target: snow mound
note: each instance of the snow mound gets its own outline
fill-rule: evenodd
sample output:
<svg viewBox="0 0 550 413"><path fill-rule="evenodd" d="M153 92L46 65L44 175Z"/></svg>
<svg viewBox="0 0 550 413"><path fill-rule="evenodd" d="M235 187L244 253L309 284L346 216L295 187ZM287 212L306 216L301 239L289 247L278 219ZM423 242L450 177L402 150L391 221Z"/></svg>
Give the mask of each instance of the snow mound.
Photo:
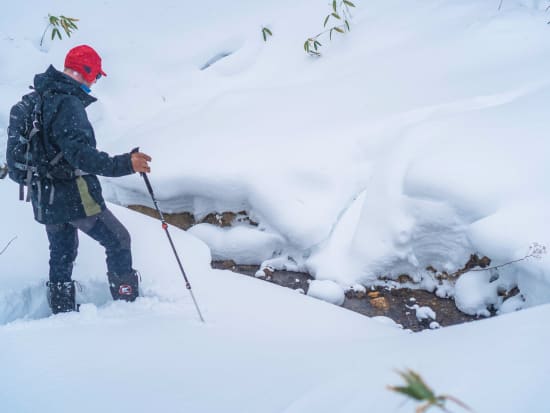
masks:
<svg viewBox="0 0 550 413"><path fill-rule="evenodd" d="M345 298L345 294L344 290L341 286L334 282L329 280L314 280L310 282L308 291L307 295L333 304L340 305L344 304Z"/></svg>
<svg viewBox="0 0 550 413"><path fill-rule="evenodd" d="M457 308L467 314L474 315L489 316L490 312L487 309L488 306L495 306L499 299L497 292L498 288L498 282L493 281L492 276L490 272L476 272L463 274L457 281L455 286L456 294L455 301Z"/></svg>

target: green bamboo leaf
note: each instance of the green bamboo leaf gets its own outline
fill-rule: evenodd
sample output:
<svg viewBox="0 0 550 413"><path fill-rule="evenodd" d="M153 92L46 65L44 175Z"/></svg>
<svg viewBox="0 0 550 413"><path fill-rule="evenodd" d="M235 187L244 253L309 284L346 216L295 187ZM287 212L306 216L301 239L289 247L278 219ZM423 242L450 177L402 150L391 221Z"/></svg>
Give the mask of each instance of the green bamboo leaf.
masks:
<svg viewBox="0 0 550 413"><path fill-rule="evenodd" d="M348 31L350 31L350 26L348 20L345 20L345 24L347 28Z"/></svg>
<svg viewBox="0 0 550 413"><path fill-rule="evenodd" d="M337 12L337 1L335 0L333 0L333 6L332 4L334 12Z"/></svg>
<svg viewBox="0 0 550 413"><path fill-rule="evenodd" d="M61 26L68 35L69 31L69 30L67 25L65 21L63 20L61 20L60 24Z"/></svg>
<svg viewBox="0 0 550 413"><path fill-rule="evenodd" d="M341 17L335 12L331 14L333 16L338 19L341 19Z"/></svg>
<svg viewBox="0 0 550 413"><path fill-rule="evenodd" d="M343 3L351 7L356 7L355 4L348 0L343 0Z"/></svg>
<svg viewBox="0 0 550 413"><path fill-rule="evenodd" d="M416 394L407 386L408 387L402 386L393 386L389 388L396 392L403 394L412 398L419 401L425 400Z"/></svg>
<svg viewBox="0 0 550 413"><path fill-rule="evenodd" d="M262 35L264 40L264 42L268 40L267 39L265 31L262 31Z"/></svg>
<svg viewBox="0 0 550 413"><path fill-rule="evenodd" d="M51 40L55 40L54 39L56 35L60 40L61 38L61 37L60 33L58 29L54 27L52 30L51 39Z"/></svg>
<svg viewBox="0 0 550 413"><path fill-rule="evenodd" d="M304 48L306 52L309 52L309 38L304 44Z"/></svg>
<svg viewBox="0 0 550 413"><path fill-rule="evenodd" d="M329 33L329 37L330 41L332 38L332 33L334 29L335 28L331 28Z"/></svg>
<svg viewBox="0 0 550 413"><path fill-rule="evenodd" d="M270 29L266 28L264 28L265 32L267 32L271 37L272 35L272 33Z"/></svg>
<svg viewBox="0 0 550 413"><path fill-rule="evenodd" d="M322 46L322 45L319 41L315 41L315 42L318 46Z"/></svg>
<svg viewBox="0 0 550 413"><path fill-rule="evenodd" d="M388 389L405 395L415 400L424 403L415 410L419 413L424 412L433 406L438 407L442 410L447 412L448 411L445 407L445 402L450 401L455 402L466 410L472 411L468 406L459 400L449 395L436 395L432 389L426 384L420 375L412 370L409 369L405 371L396 371L405 381L406 385L402 386L388 386Z"/></svg>
<svg viewBox="0 0 550 413"><path fill-rule="evenodd" d="M434 393L418 374L411 370L407 370L409 371L399 373L407 383L407 387L398 387L399 391L412 397L418 400L422 400L433 401L437 398Z"/></svg>
<svg viewBox="0 0 550 413"><path fill-rule="evenodd" d="M418 400L425 400L429 401L435 399L435 396L431 390L424 385L420 383L416 382L417 383L410 384L408 387L412 393L416 395Z"/></svg>
<svg viewBox="0 0 550 413"><path fill-rule="evenodd" d="M339 27L334 27L334 30L340 33L345 33L344 30L343 30Z"/></svg>
<svg viewBox="0 0 550 413"><path fill-rule="evenodd" d="M323 27L326 27L328 21L331 15L329 15L331 14L327 15L324 21L324 23Z"/></svg>

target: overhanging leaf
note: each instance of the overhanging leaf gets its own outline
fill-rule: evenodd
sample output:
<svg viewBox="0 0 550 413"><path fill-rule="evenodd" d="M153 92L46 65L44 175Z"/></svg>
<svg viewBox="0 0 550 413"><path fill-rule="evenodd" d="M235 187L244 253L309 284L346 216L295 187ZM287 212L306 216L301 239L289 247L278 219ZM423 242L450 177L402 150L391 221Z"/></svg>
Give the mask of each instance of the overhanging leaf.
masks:
<svg viewBox="0 0 550 413"><path fill-rule="evenodd" d="M402 386L390 386L389 389L396 392L403 394L412 398L419 401L423 401L424 399L420 397L413 391L407 386L408 387Z"/></svg>

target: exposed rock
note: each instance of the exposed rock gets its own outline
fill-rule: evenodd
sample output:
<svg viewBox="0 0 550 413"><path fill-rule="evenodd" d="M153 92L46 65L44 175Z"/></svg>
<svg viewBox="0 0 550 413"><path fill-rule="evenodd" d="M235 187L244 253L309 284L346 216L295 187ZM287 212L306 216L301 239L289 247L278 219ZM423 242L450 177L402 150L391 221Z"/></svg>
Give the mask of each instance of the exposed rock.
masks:
<svg viewBox="0 0 550 413"><path fill-rule="evenodd" d="M346 297L349 298L354 298L361 299L365 297L367 290L366 292L366 287L360 284L353 284L345 293Z"/></svg>
<svg viewBox="0 0 550 413"><path fill-rule="evenodd" d="M255 227L259 226L259 224L251 219L246 211L239 211L236 216L235 221L241 223L246 223L250 225Z"/></svg>
<svg viewBox="0 0 550 413"><path fill-rule="evenodd" d="M365 291L355 291L355 298L361 299L365 297L366 293Z"/></svg>
<svg viewBox="0 0 550 413"><path fill-rule="evenodd" d="M398 276L398 282L402 284L408 283L412 283L414 282L412 278L407 274L402 274Z"/></svg>
<svg viewBox="0 0 550 413"><path fill-rule="evenodd" d="M169 213L163 213L166 222L171 225L186 230L196 224L195 219L193 215L187 212L177 213L173 214ZM160 219L158 212L154 209L146 206L140 205L129 205L128 208L133 210L144 214L157 219Z"/></svg>
<svg viewBox="0 0 550 413"><path fill-rule="evenodd" d="M236 263L232 260L225 260L221 261L217 261L217 265L216 267L217 269L228 270L235 270L236 268Z"/></svg>
<svg viewBox="0 0 550 413"><path fill-rule="evenodd" d="M446 271L439 272L431 265L425 268L430 272L434 273L436 278L441 281L450 279L455 280L463 274L477 267L481 268L481 269L489 267L491 263L491 259L486 256L480 257L476 254L471 254L469 259L466 263L463 268L456 271L450 274Z"/></svg>
<svg viewBox="0 0 550 413"><path fill-rule="evenodd" d="M224 227L228 227L232 226L232 224L236 216L236 214L232 212L224 212L220 214L218 213L211 213L204 217L201 223L206 223L217 226Z"/></svg>
<svg viewBox="0 0 550 413"><path fill-rule="evenodd" d="M491 263L491 259L490 259L486 256L479 258L477 254L471 254L469 260L465 265L463 269L465 270L470 269L477 267L484 268L488 267Z"/></svg>
<svg viewBox="0 0 550 413"><path fill-rule="evenodd" d="M433 266L429 265L430 266L426 267L426 270L431 272L435 274L437 273L437 271Z"/></svg>
<svg viewBox="0 0 550 413"><path fill-rule="evenodd" d="M501 289L498 290L498 295L504 298L505 300L514 296L518 295L520 292L519 288L516 286L509 290Z"/></svg>
<svg viewBox="0 0 550 413"><path fill-rule="evenodd" d="M252 226L258 226L259 224L251 220L246 211L233 212L229 211L226 211L221 213L213 212L208 214L199 222L196 219L194 215L188 212L172 213L168 213L162 212L167 223L182 229L186 230L198 223L208 223L209 224L221 227L230 227L237 223L245 223ZM158 219L158 212L153 208L141 205L129 205L128 208L133 210Z"/></svg>
<svg viewBox="0 0 550 413"><path fill-rule="evenodd" d="M372 298L370 299L370 303L373 307L378 309L380 310L387 311L389 308L389 304L385 297L378 297L376 298Z"/></svg>
<svg viewBox="0 0 550 413"><path fill-rule="evenodd" d="M274 269L270 267L266 267L262 268L255 273L255 277L265 279L269 281L270 280L273 278Z"/></svg>

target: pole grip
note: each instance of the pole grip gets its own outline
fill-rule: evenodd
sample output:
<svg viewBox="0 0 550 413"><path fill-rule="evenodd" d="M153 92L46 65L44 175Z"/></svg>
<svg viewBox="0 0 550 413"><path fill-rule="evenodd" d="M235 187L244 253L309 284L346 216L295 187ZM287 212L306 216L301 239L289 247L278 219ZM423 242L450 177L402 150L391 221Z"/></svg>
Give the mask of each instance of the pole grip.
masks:
<svg viewBox="0 0 550 413"><path fill-rule="evenodd" d="M140 172L140 174L143 178L144 180L149 193L154 199L154 195L152 187L146 173L142 172ZM130 154L132 154L138 152L139 152L139 147L135 147L135 148L131 150Z"/></svg>

